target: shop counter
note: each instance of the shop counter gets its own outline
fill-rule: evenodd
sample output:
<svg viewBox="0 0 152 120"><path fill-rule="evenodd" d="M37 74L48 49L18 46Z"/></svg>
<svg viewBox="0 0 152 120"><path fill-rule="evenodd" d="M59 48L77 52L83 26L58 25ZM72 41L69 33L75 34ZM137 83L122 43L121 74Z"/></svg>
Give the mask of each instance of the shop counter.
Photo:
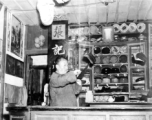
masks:
<svg viewBox="0 0 152 120"><path fill-rule="evenodd" d="M9 112L10 116L10 120L16 120L14 119L21 120L152 120L152 103L90 103L90 107L61 107L41 106L8 106L7 109Z"/></svg>

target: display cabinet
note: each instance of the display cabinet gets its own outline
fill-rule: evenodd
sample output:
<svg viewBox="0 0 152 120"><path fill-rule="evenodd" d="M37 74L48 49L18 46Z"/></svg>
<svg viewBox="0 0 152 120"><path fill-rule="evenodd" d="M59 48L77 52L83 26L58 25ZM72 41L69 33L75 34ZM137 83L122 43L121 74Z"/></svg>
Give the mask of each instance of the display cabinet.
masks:
<svg viewBox="0 0 152 120"><path fill-rule="evenodd" d="M140 42L138 43L130 44L128 45L129 49L129 52L130 56L129 54L130 59L129 70L130 68L129 72L130 76L130 90L131 92L138 91L139 93L143 91L147 90L148 86L147 87L148 79L148 68L147 63L148 65L147 60L147 49L146 42Z"/></svg>
<svg viewBox="0 0 152 120"><path fill-rule="evenodd" d="M83 71L87 65L87 63L86 63L82 60L84 55L90 53L92 53L93 46L91 45L83 44L79 44L79 70L80 68L82 72ZM88 67L84 76L82 79L82 93L84 93L89 90L92 89L92 84L91 86L92 80L92 69L89 67Z"/></svg>

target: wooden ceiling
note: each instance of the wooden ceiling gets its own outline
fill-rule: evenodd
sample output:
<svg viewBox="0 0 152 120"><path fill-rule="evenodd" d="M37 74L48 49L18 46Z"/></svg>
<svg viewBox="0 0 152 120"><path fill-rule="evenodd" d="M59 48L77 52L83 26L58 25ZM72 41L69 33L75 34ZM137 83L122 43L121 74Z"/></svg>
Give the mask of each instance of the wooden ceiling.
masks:
<svg viewBox="0 0 152 120"><path fill-rule="evenodd" d="M152 0L114 0L116 1L105 6L104 0L70 0L70 2L64 5L58 6L60 5L55 5L55 19L66 19L69 21L69 25L71 23L82 23L86 22L91 23L111 23L115 22L117 23L130 21L147 20L152 20ZM38 25L41 23L40 21L38 12L36 8L37 0L0 0L1 3L5 5L8 9L26 25L31 25L29 26Z"/></svg>

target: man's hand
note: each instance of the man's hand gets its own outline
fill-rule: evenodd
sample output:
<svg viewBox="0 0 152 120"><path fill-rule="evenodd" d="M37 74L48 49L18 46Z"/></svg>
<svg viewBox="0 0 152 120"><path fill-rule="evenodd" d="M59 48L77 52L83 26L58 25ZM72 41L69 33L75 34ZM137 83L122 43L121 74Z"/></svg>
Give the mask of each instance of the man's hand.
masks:
<svg viewBox="0 0 152 120"><path fill-rule="evenodd" d="M79 69L75 70L74 69L74 73L77 77L81 72L81 70L77 70Z"/></svg>
<svg viewBox="0 0 152 120"><path fill-rule="evenodd" d="M82 81L79 79L77 79L76 83L81 86L82 85Z"/></svg>

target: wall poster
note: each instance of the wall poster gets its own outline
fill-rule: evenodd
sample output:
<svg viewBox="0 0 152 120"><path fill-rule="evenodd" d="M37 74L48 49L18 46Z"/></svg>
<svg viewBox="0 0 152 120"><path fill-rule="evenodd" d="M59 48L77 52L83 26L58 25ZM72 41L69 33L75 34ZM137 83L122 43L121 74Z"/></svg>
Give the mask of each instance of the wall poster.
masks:
<svg viewBox="0 0 152 120"><path fill-rule="evenodd" d="M11 50L10 48L11 53L15 54L16 55L21 58L23 58L23 31L24 27L22 23L21 24L21 20L20 22L15 16L12 16L12 20L11 33Z"/></svg>

